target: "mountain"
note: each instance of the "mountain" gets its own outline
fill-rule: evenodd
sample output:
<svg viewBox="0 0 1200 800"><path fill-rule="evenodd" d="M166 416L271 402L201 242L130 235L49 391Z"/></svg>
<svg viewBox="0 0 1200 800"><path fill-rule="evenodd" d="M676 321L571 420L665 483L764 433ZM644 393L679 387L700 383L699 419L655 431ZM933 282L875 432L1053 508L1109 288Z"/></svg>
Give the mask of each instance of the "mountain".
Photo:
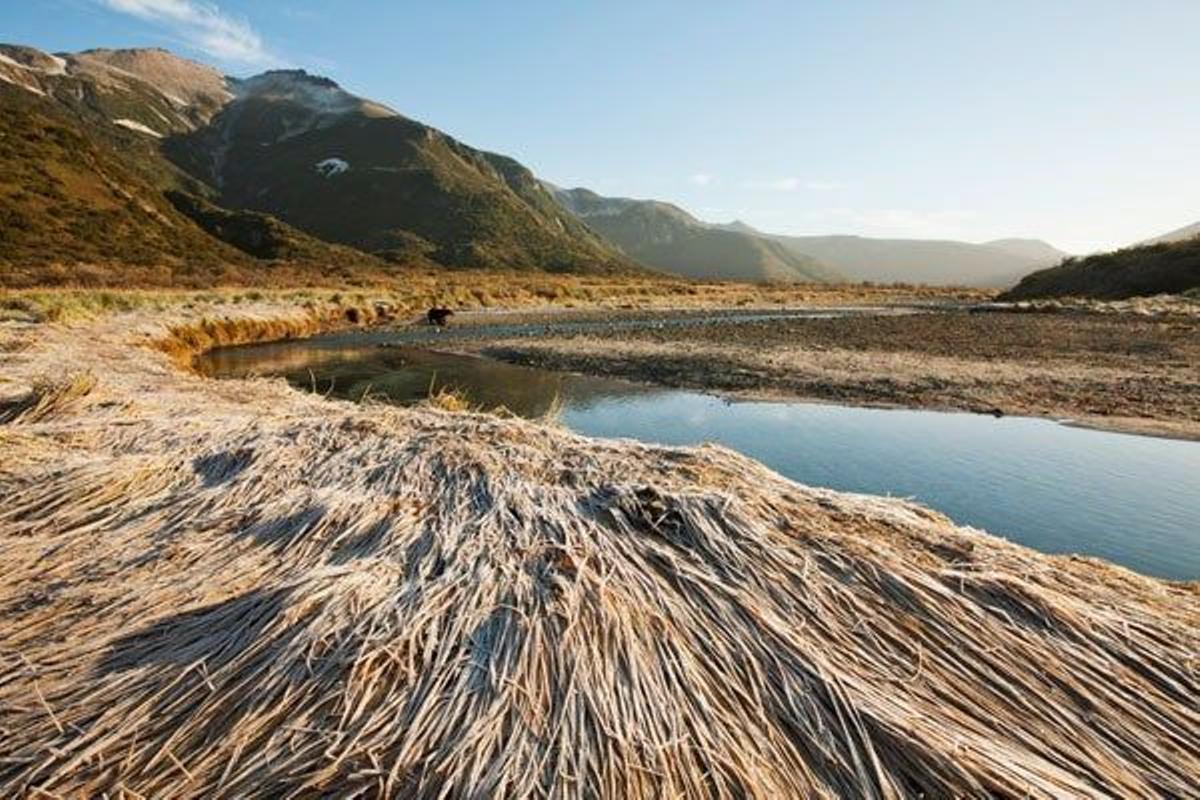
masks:
<svg viewBox="0 0 1200 800"><path fill-rule="evenodd" d="M1138 243L1143 245L1178 242L1189 240L1200 236L1200 222L1192 224L1153 238Z"/></svg>
<svg viewBox="0 0 1200 800"><path fill-rule="evenodd" d="M720 229L741 232L766 237L783 245L792 253L802 253L812 257L853 281L926 283L936 285L962 285L988 287L1010 286L1032 269L1056 264L1066 257L1066 253L1041 240L1022 238L1001 239L979 244L946 240L884 239L845 235L819 236L792 236L763 233L739 220L730 223L712 226Z"/></svg>
<svg viewBox="0 0 1200 800"><path fill-rule="evenodd" d="M984 287L1009 287L1032 269L1045 264L1041 255L1014 252L1014 247L943 240L896 239L879 239L856 236L785 236L773 235L772 239L782 244L790 251L810 255L854 281L919 283L933 285L960 285ZM1038 241L1038 251L1046 252L1054 249Z"/></svg>
<svg viewBox="0 0 1200 800"><path fill-rule="evenodd" d="M380 277L389 269L384 262L368 254L322 242L270 217L247 219L245 212L221 212L227 220L224 230L207 230L192 212L206 202L185 190L196 187L180 174L167 191L169 164L149 170L157 152L138 134L114 127L110 136L99 136L69 111L15 86L0 82L0 255L0 285L19 286L64 284L209 286L213 284Z"/></svg>
<svg viewBox="0 0 1200 800"><path fill-rule="evenodd" d="M373 101L348 93L334 82L299 70L272 71L244 79L229 78L213 69L158 49L98 50L52 55L27 47L0 44L0 78L6 115L18 95L32 113L47 117L95 150L109 148L107 158L140 180L127 188L136 199L156 208L175 225L190 223L204 233L237 231L244 245L247 224L277 243L288 238L287 252L314 252L316 239L387 257L396 262L588 272L629 272L639 267L570 214L563 211L528 169L508 157L475 149ZM188 218L163 193L175 190L226 212L252 215L218 220L211 207ZM105 242L78 229L76 246L59 247L62 258L78 251L81 260L107 252ZM181 248L207 258L210 248ZM74 183L58 187L70 197ZM196 210L201 202L182 204Z"/></svg>
<svg viewBox="0 0 1200 800"><path fill-rule="evenodd" d="M550 184L543 184L558 203L632 258L651 267L688 278L761 282L806 282L835 280L837 275L808 255L791 252L780 244L756 233L705 224L675 205L659 201L604 197L584 188L562 189Z"/></svg>
<svg viewBox="0 0 1200 800"><path fill-rule="evenodd" d="M559 203L633 258L645 264L687 277L761 281L831 281L835 280L962 285L999 288L1011 286L1031 270L1057 263L1067 255L1040 239L1003 239L981 244L951 241L904 239L877 239L855 236L789 236L764 233L741 221L722 224L704 223L674 205L658 201L603 197L586 189L565 190L546 184Z"/></svg>
<svg viewBox="0 0 1200 800"><path fill-rule="evenodd" d="M984 246L995 248L1011 254L1019 258L1028 260L1031 265L1043 267L1055 265L1070 255L1056 248L1044 241L1038 239L1022 238L1007 238L985 242Z"/></svg>
<svg viewBox="0 0 1200 800"><path fill-rule="evenodd" d="M1000 298L1010 300L1070 296L1116 299L1165 293L1175 294L1200 288L1200 236L1186 239L1139 246L1081 258L1068 258L1061 265L1031 273Z"/></svg>

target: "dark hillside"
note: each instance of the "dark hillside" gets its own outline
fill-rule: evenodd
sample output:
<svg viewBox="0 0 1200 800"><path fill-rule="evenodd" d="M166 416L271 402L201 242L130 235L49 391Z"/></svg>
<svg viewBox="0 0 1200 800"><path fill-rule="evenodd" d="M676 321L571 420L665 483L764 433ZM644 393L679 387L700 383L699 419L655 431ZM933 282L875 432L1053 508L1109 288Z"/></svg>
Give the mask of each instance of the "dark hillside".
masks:
<svg viewBox="0 0 1200 800"><path fill-rule="evenodd" d="M1200 236L1188 240L1140 246L1081 258L1068 258L1060 265L1032 273L1003 295L1001 299L1014 300L1050 297L1076 296L1103 299L1117 299L1139 296L1182 293L1200 287Z"/></svg>

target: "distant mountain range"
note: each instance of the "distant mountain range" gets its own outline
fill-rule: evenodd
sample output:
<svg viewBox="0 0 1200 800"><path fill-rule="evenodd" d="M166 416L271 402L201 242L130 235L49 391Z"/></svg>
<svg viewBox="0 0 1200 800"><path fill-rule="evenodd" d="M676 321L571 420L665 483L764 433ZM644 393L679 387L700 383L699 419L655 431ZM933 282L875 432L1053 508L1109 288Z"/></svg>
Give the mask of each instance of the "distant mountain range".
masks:
<svg viewBox="0 0 1200 800"><path fill-rule="evenodd" d="M1007 286L1032 270L1059 262L1065 254L1038 240L1008 239L985 243L834 236L781 236L759 231L743 223L709 224L666 202L609 197L545 184L514 159L468 146L437 130L302 70L276 70L240 80L159 49L97 50L53 55L24 46L0 45L0 172L12 177L10 191L0 187L0 282L33 281L44 266L58 280L105 272L99 265L138 264L140 280L202 283L287 264L332 265L338 274L395 269L388 264L431 264L595 273L632 272L647 268L692 278L784 282L837 280Z"/></svg>
<svg viewBox="0 0 1200 800"><path fill-rule="evenodd" d="M632 258L653 268L691 278L760 282L836 281L841 276L808 255L792 251L783 245L757 233L724 228L703 223L677 206L663 202L604 197L584 188L565 190L549 184L544 184L560 204Z"/></svg>
<svg viewBox="0 0 1200 800"><path fill-rule="evenodd" d="M922 283L932 285L962 285L986 287L1009 287L1029 271L1061 259L1065 254L1055 251L1052 257L1014 252L1010 247L991 243L977 244L954 241L910 239L878 239L855 236L772 236L791 250L810 255L853 281ZM1049 245L1038 241L1037 245L1053 251Z"/></svg>
<svg viewBox="0 0 1200 800"><path fill-rule="evenodd" d="M885 283L902 282L990 287L1009 287L1032 270L1060 262L1067 254L1044 242L1031 239L1006 239L980 244L950 241L903 239L877 239L855 236L788 236L765 233L739 221L727 224L704 223L676 206L659 201L604 197L584 188L566 190L546 184L559 203L635 259L650 266L681 275L735 280L778 281L846 280Z"/></svg>

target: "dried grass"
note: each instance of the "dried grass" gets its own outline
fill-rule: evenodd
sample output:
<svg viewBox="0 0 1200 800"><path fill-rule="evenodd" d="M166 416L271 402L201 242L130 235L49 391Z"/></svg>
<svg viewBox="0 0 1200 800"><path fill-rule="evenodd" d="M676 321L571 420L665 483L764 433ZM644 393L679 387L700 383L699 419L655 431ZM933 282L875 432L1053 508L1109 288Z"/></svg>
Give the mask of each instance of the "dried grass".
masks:
<svg viewBox="0 0 1200 800"><path fill-rule="evenodd" d="M0 476L0 796L313 796L623 798L694 797L1196 797L1200 760L1200 597L1195 586L1174 586L1097 563L1048 557L966 529L908 503L801 488L724 449L677 450L590 440L522 420L327 402L270 381L209 382L171 370L150 354L117 363L105 377L106 393L141 392L128 409L78 408L24 426L8 447L29 468ZM33 362L87 356L119 335L101 326L85 338L48 327ZM87 436L87 447L62 443L66 432Z"/></svg>
<svg viewBox="0 0 1200 800"><path fill-rule="evenodd" d="M476 410L470 402L465 392L454 388L441 387L431 390L425 402L427 406L441 410L456 413Z"/></svg>
<svg viewBox="0 0 1200 800"><path fill-rule="evenodd" d="M14 400L0 404L0 424L38 422L78 404L94 390L97 384L97 378L90 372L82 372L60 378L39 377L33 383L30 391L25 395Z"/></svg>

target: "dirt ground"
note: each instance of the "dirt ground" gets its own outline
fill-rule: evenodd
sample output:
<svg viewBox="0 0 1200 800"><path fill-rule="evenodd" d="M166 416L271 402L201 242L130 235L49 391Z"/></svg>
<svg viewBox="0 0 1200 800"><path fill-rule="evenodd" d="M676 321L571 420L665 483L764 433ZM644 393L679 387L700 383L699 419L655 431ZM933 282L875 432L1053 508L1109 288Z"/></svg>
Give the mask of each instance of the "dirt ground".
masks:
<svg viewBox="0 0 1200 800"><path fill-rule="evenodd" d="M1158 315L1061 311L1057 313L977 312L960 309L920 312L902 316L854 316L826 319L795 319L601 331L455 344L455 350L482 354L510 362L746 396L803 399L838 403L962 410L982 413L1048 416L1108 429L1200 440L1200 315L1172 313Z"/></svg>

